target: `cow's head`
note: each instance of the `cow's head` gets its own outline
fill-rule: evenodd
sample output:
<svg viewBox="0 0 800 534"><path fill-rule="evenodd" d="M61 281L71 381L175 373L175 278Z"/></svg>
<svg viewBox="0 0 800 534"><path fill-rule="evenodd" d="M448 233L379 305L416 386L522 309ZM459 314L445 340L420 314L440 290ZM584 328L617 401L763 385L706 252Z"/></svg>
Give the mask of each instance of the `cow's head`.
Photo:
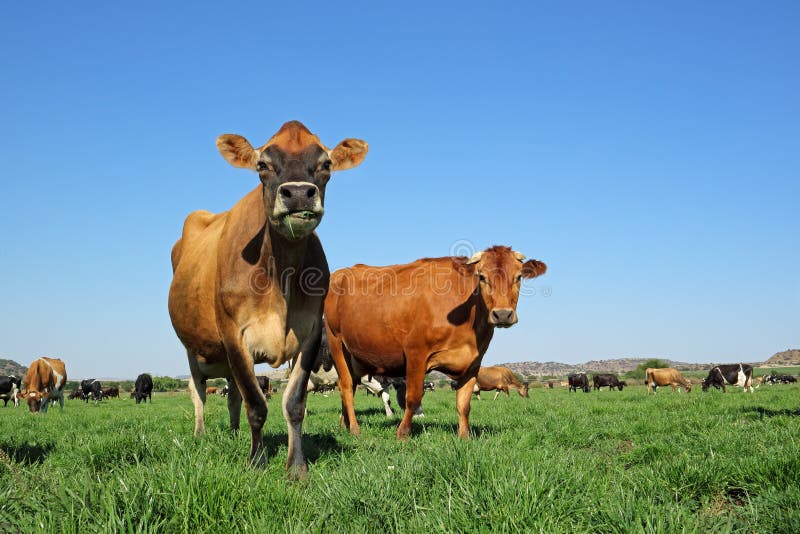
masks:
<svg viewBox="0 0 800 534"><path fill-rule="evenodd" d="M528 398L529 394L528 390L530 385L526 382L527 383L523 383L521 389L520 387L519 394L523 397Z"/></svg>
<svg viewBox="0 0 800 534"><path fill-rule="evenodd" d="M298 240L310 235L320 222L324 212L325 187L333 171L346 170L357 166L362 162L368 150L367 142L357 139L345 139L331 151L299 121L291 121L284 124L278 132L264 145L256 149L241 135L225 134L218 137L216 144L221 154L231 165L256 171L263 185L264 206L270 226L282 236L290 240Z"/></svg>
<svg viewBox="0 0 800 534"><path fill-rule="evenodd" d="M42 404L48 402L49 398L49 392L46 391L42 393L43 392L35 391L26 391L25 393L21 393L20 396L27 401L30 412L35 413L39 412L42 406Z"/></svg>
<svg viewBox="0 0 800 534"><path fill-rule="evenodd" d="M524 261L526 256L514 251L509 247L495 246L484 251L477 252L465 263L472 266L474 275L478 280L478 290L488 311L488 321L493 326L505 328L512 326L518 321L516 309L522 279L530 279L544 274L547 268L545 263L535 260Z"/></svg>

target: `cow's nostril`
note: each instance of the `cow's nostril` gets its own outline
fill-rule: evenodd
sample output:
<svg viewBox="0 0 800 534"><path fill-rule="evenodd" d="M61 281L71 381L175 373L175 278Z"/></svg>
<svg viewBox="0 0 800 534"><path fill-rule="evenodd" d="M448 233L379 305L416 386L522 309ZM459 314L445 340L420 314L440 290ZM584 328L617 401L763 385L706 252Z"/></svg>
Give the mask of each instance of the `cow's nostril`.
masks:
<svg viewBox="0 0 800 534"><path fill-rule="evenodd" d="M312 187L311 187L307 190L307 194L306 192L308 198L312 198L315 196L316 192L316 188Z"/></svg>
<svg viewBox="0 0 800 534"><path fill-rule="evenodd" d="M286 198L290 198L292 197L292 193L290 189L288 188L281 188L280 192L282 196Z"/></svg>

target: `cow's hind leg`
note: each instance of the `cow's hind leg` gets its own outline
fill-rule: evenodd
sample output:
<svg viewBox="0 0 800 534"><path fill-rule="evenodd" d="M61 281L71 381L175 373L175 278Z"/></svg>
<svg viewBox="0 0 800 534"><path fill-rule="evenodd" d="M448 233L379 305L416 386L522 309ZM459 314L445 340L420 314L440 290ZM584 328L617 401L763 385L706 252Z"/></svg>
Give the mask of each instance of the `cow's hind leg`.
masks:
<svg viewBox="0 0 800 534"><path fill-rule="evenodd" d="M339 377L338 385L340 390L342 406L341 425L348 427L351 434L360 435L360 428L355 416L354 405L354 392L357 384L353 377L352 369L348 360L350 355L345 355L345 348L341 340L335 336L326 323L326 334L328 337L330 354Z"/></svg>
<svg viewBox="0 0 800 534"><path fill-rule="evenodd" d="M228 380L228 387L227 404L229 415L230 427L232 431L238 431L240 426L242 398L236 385L233 380Z"/></svg>
<svg viewBox="0 0 800 534"><path fill-rule="evenodd" d="M408 362L417 361L425 362L425 358L412 358L407 356L406 377L406 382L405 409L404 414L396 434L398 439L405 439L410 435L412 419L414 415L421 405L425 374L426 369L423 364L416 367L409 368Z"/></svg>
<svg viewBox="0 0 800 534"><path fill-rule="evenodd" d="M192 354L188 354L190 373L190 377L188 387L194 408L195 423L194 430L194 435L199 436L205 432L204 417L204 406L206 399L206 391L205 387L206 381L199 369L195 358Z"/></svg>

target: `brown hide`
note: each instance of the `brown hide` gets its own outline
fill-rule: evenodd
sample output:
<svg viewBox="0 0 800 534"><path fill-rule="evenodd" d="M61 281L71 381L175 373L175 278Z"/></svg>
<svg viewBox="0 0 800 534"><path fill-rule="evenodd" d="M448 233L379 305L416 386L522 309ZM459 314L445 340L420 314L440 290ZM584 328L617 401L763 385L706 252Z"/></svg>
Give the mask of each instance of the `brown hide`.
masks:
<svg viewBox="0 0 800 534"><path fill-rule="evenodd" d="M459 436L469 436L469 402L481 360L492 338L495 326L511 326L516 320L515 312L521 279L535 277L545 272L547 266L534 260L522 263L523 256L507 247L493 247L470 258L450 257L418 260L409 264L380 267L360 265L337 271L332 275L330 291L325 303L326 325L331 354L338 373L343 407L342 423L349 426L351 433L360 433L353 408L353 393L358 377L368 374L407 377L406 411L397 431L398 438L405 438L410 432L412 418L421 401L425 373L434 370L441 371L457 381L456 405L459 416ZM503 313L492 315L499 308Z"/></svg>

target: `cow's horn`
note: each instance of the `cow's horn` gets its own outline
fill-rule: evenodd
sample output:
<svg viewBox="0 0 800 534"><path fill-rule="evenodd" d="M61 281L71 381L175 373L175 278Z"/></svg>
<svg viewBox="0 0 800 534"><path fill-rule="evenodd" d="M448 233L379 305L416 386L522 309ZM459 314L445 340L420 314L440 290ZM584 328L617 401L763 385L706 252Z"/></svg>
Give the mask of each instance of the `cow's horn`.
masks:
<svg viewBox="0 0 800 534"><path fill-rule="evenodd" d="M527 257L523 254L519 252L515 251L513 251L514 256L518 261L523 262L525 259Z"/></svg>
<svg viewBox="0 0 800 534"><path fill-rule="evenodd" d="M471 258L467 261L467 264L473 264L479 262L484 252L483 251L479 251L479 252L474 253Z"/></svg>

